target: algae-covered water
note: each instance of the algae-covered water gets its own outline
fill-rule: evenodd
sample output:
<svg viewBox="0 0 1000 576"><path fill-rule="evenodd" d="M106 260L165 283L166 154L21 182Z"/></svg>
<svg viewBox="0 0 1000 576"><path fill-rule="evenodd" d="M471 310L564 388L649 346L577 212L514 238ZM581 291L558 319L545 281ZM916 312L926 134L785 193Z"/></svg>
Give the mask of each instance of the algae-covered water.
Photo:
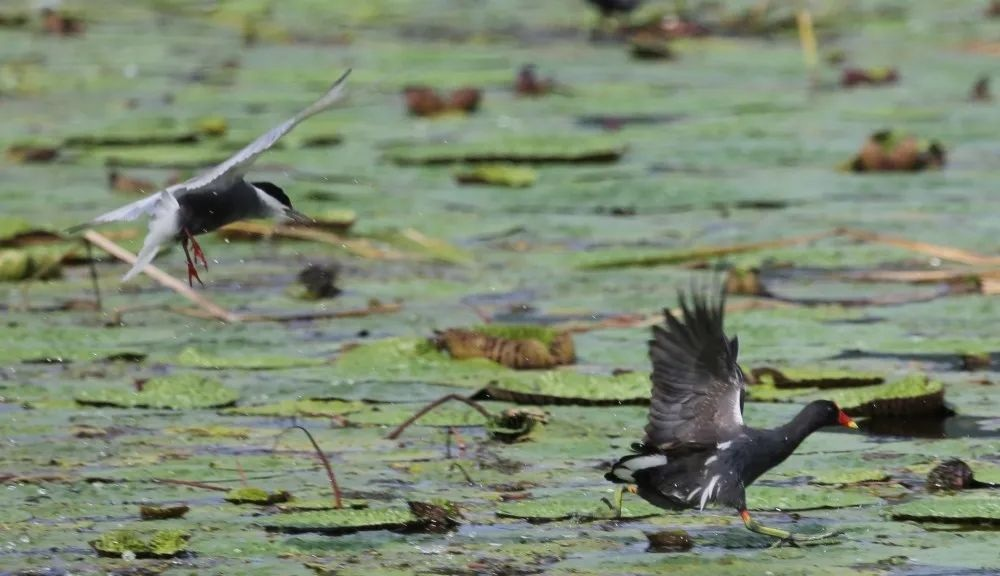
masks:
<svg viewBox="0 0 1000 576"><path fill-rule="evenodd" d="M0 574L782 574L996 574L1000 495L995 489L929 494L923 478L939 461L961 457L982 481L1000 482L998 285L1000 264L1000 105L969 99L972 83L997 69L1000 20L985 16L988 2L808 1L819 45L815 69L805 67L792 9L782 3L646 2L634 22L683 5L723 33L672 41L672 60L636 60L625 41L590 41L597 17L581 0L381 0L366 2L223 0L65 1L47 23L33 2L0 3L0 219L0 436ZM601 500L614 494L602 474L643 432L648 394L646 340L660 308L676 306L676 290L717 280L716 267L758 271L764 293L731 296L726 331L739 335L743 368L776 368L792 381L754 384L744 414L750 425L776 426L813 398L833 397L860 417L861 432L821 430L747 491L752 511L765 524L803 532L842 528L843 536L811 546L771 548L769 539L748 533L732 509L668 514L627 496L621 520ZM237 317L223 323L147 276L119 285L128 265L59 231L135 198L218 161L316 98L348 67L353 68L345 101L306 123L261 159L250 176L282 185L298 209L332 226L308 237L266 227L201 237L210 264L196 292ZM573 331L576 363L546 370L514 371L486 360L456 361L425 343L435 330L486 323L529 323ZM901 130L946 147L946 168L914 173L857 174L845 169L872 131ZM500 442L496 423L459 401L446 404L391 440L386 437L421 406L449 394L476 397L489 414L529 407L546 415L519 443ZM478 111L424 118L407 115L402 89L419 83L445 92L470 85L483 91ZM296 276L309 264L339 265L335 299L303 300ZM841 68L895 67L900 80L889 86L840 88ZM517 70L529 62L560 85L554 94L522 98L512 90ZM687 553L650 554L644 532L686 529L695 544ZM144 221L99 230L127 250L139 249ZM345 507L335 511L328 476L309 439L292 425L308 428L336 474ZM450 521L418 522L407 501L446 504ZM155 265L184 282L184 254L175 249L162 253ZM759 12L757 25L736 31L726 22ZM94 258L100 307L87 261ZM108 184L112 166L128 181Z"/></svg>

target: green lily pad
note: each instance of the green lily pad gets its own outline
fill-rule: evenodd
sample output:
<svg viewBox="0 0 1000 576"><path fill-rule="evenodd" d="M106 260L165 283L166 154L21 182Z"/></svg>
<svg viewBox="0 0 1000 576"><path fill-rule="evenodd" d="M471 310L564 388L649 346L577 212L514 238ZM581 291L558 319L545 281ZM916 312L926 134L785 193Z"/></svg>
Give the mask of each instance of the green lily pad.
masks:
<svg viewBox="0 0 1000 576"><path fill-rule="evenodd" d="M124 529L107 532L88 543L100 556L119 557L129 552L134 554L136 558L168 558L176 556L186 551L190 534L186 531L175 529L158 530L153 533Z"/></svg>
<svg viewBox="0 0 1000 576"><path fill-rule="evenodd" d="M408 509L400 508L351 509L345 508L337 510L329 510L298 512L269 516L259 522L268 531L288 533L298 533L315 532L333 535L337 535L369 530L390 530L406 528L417 524L420 520Z"/></svg>
<svg viewBox="0 0 1000 576"><path fill-rule="evenodd" d="M537 340L546 346L550 346L562 332L549 327L536 325L520 324L484 324L470 328L476 332L495 337L513 340L518 340L533 339Z"/></svg>
<svg viewBox="0 0 1000 576"><path fill-rule="evenodd" d="M220 370L229 369L262 370L281 369L297 367L319 366L326 363L326 359L288 356L245 354L237 356L216 356L204 353L194 348L186 348L181 352L176 361L177 365L189 367Z"/></svg>
<svg viewBox="0 0 1000 576"><path fill-rule="evenodd" d="M250 504L263 506L290 501L292 497L290 493L286 491L269 492L261 488L250 486L245 486L232 489L228 492L224 498L228 502L235 504Z"/></svg>
<svg viewBox="0 0 1000 576"><path fill-rule="evenodd" d="M341 379L380 380L402 382L417 382L421 381L475 387L481 386L494 377L512 371L485 359L453 360L445 353L437 350L424 339L408 339L401 338L384 340L360 346L343 353L333 364L332 375Z"/></svg>
<svg viewBox="0 0 1000 576"><path fill-rule="evenodd" d="M586 374L565 370L511 374L498 378L476 394L475 399L496 399L528 404L583 405L595 406L601 405L646 404L650 398L650 382L647 373L632 372L615 376Z"/></svg>
<svg viewBox="0 0 1000 576"><path fill-rule="evenodd" d="M300 500L302 499L296 499L278 504L277 508L283 512L289 513L295 512L331 510L336 510L335 503L331 497ZM341 502L342 508L351 509L364 509L369 507L369 501L362 499L351 499L343 498Z"/></svg>
<svg viewBox="0 0 1000 576"><path fill-rule="evenodd" d="M417 421L416 425L441 427L460 426L484 426L487 422L487 418L471 407L461 403L453 403L440 406L429 412ZM351 414L347 419L353 424L380 425L394 426L400 424L409 418L424 405L420 404L393 403L391 404L379 404L366 406L364 409Z"/></svg>
<svg viewBox="0 0 1000 576"><path fill-rule="evenodd" d="M784 389L791 388L842 388L860 386L869 386L882 383L885 379L881 374L845 369L814 367L795 367L781 368L759 367L751 371L758 383L771 384L778 388Z"/></svg>
<svg viewBox="0 0 1000 576"><path fill-rule="evenodd" d="M853 416L889 416L898 415L907 416L939 413L943 411L944 386L940 382L928 379L921 374L917 374L881 384L840 389L802 388L779 388L772 382L766 381L749 387L749 396L753 401L770 402L798 402L805 403L819 399L826 399L837 403L844 411Z"/></svg>
<svg viewBox="0 0 1000 576"><path fill-rule="evenodd" d="M615 517L610 507L601 500L599 496L584 493L579 495L564 495L501 503L496 510L497 517L522 519L535 523L573 519L581 521L604 520ZM643 500L626 496L623 502L621 519L635 519L664 514L663 510Z"/></svg>
<svg viewBox="0 0 1000 576"><path fill-rule="evenodd" d="M324 417L339 416L356 412L364 407L363 403L332 400L307 400L286 400L271 404L233 407L220 411L225 415L276 417L288 418L297 416L306 417Z"/></svg>
<svg viewBox="0 0 1000 576"><path fill-rule="evenodd" d="M233 150L227 151L216 146L194 145L179 146L173 145L152 145L154 146L93 148L87 152L87 156L105 165L128 168L192 169L198 169L215 165L225 160Z"/></svg>
<svg viewBox="0 0 1000 576"><path fill-rule="evenodd" d="M885 512L894 520L937 523L978 524L1000 525L1000 498L984 494L971 494L963 493L949 496L931 496L893 506Z"/></svg>
<svg viewBox="0 0 1000 576"><path fill-rule="evenodd" d="M878 497L865 490L854 488L833 488L810 486L781 487L767 486L753 486L747 489L748 505L750 509L764 511L770 510L785 511L794 511L853 507L879 504L883 501Z"/></svg>
<svg viewBox="0 0 1000 576"><path fill-rule="evenodd" d="M76 402L86 405L107 406L130 408L173 409L178 410L201 408L216 408L234 404L239 397L238 393L225 387L219 382L193 374L179 374L150 380L144 384L141 391L124 387L80 391L75 397Z"/></svg>
<svg viewBox="0 0 1000 576"><path fill-rule="evenodd" d="M537 171L531 168L504 164L485 164L455 173L455 178L459 183L468 184L479 184L516 188L532 186L537 180L538 176Z"/></svg>
<svg viewBox="0 0 1000 576"><path fill-rule="evenodd" d="M388 159L400 165L427 165L463 162L565 163L607 163L619 160L627 148L618 142L602 138L525 138L458 144L418 144L394 147L385 153Z"/></svg>
<svg viewBox="0 0 1000 576"><path fill-rule="evenodd" d="M882 482L890 479L891 475L888 471L871 468L842 468L838 468L796 471L785 474L791 476L806 476L810 478L810 483L822 485L837 485L854 484L868 482Z"/></svg>
<svg viewBox="0 0 1000 576"><path fill-rule="evenodd" d="M183 517L190 509L187 505L167 506L142 505L140 508L140 516L142 520L160 520L178 518Z"/></svg>

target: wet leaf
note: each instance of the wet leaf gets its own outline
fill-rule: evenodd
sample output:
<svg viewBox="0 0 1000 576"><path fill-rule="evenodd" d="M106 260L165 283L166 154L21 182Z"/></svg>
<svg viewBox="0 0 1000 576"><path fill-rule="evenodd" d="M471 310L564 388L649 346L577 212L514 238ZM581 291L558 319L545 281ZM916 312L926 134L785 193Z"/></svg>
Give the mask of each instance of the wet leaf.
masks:
<svg viewBox="0 0 1000 576"><path fill-rule="evenodd" d="M88 543L99 555L113 557L121 557L127 553L132 553L137 558L170 558L186 552L190 535L187 531L175 529L166 529L153 532L126 529L109 531Z"/></svg>
<svg viewBox="0 0 1000 576"><path fill-rule="evenodd" d="M532 186L537 180L538 176L537 171L530 168L504 164L482 164L466 170L457 172L455 176L456 181L463 184L480 184L516 188Z"/></svg>
<svg viewBox="0 0 1000 576"><path fill-rule="evenodd" d="M260 524L268 531L291 533L316 532L333 535L347 534L367 530L388 530L405 528L418 523L419 519L407 508L372 508L370 509L348 509L296 512L270 516L261 520Z"/></svg>
<svg viewBox="0 0 1000 576"><path fill-rule="evenodd" d="M495 512L500 517L522 519L532 522L546 522L572 519L583 521L610 519L615 516L609 506L600 500L600 496L586 493L576 495L563 495L500 503ZM623 503L621 519L635 519L664 514L663 510L637 498L626 498Z"/></svg>
<svg viewBox="0 0 1000 576"><path fill-rule="evenodd" d="M142 520L152 521L153 520L161 520L177 518L182 518L190 509L187 505L165 506L143 505L140 508L140 516Z"/></svg>
<svg viewBox="0 0 1000 576"><path fill-rule="evenodd" d="M84 405L180 410L202 408L216 408L234 404L239 397L238 393L225 387L219 382L193 374L180 374L152 379L145 383L140 391L123 386L80 391L75 396L76 402Z"/></svg>
<svg viewBox="0 0 1000 576"><path fill-rule="evenodd" d="M282 491L270 492L262 488L251 486L245 486L230 490L226 495L224 499L233 504L250 504L264 506L286 502L292 499L291 494L286 491Z"/></svg>
<svg viewBox="0 0 1000 576"><path fill-rule="evenodd" d="M961 494L950 496L930 496L893 506L885 512L894 520L934 523L981 524L1000 525L1000 499L986 495L974 494Z"/></svg>
<svg viewBox="0 0 1000 576"><path fill-rule="evenodd" d="M188 347L184 349L177 358L176 363L181 366L218 370L230 370L234 369L251 370L266 370L310 366L318 366L326 363L325 359L288 356L241 354L243 355L216 356L204 353L197 349Z"/></svg>
<svg viewBox="0 0 1000 576"><path fill-rule="evenodd" d="M755 485L747 489L748 506L753 510L771 510L784 511L813 510L829 508L842 508L882 504L883 500L863 489L851 488L833 488L809 486L797 486L793 488Z"/></svg>
<svg viewBox="0 0 1000 576"><path fill-rule="evenodd" d="M878 417L897 416L911 416L923 414L941 414L944 410L944 387L942 383L928 379L924 374L915 374L907 377L876 385L833 389L813 388L779 388L766 380L749 388L749 397L755 401L792 402L806 403L814 400L825 399L837 403L844 411L853 416Z"/></svg>
<svg viewBox="0 0 1000 576"><path fill-rule="evenodd" d="M650 392L650 384L648 375L644 373L629 373L616 376L608 376L578 373L565 370L527 373L517 375L501 376L478 393L475 398L489 398L531 404L619 405L626 404L644 404L649 402Z"/></svg>
<svg viewBox="0 0 1000 576"><path fill-rule="evenodd" d="M462 144L427 144L395 147L386 152L387 159L402 165L428 165L467 162L566 163L606 163L618 161L625 152L625 147L615 141L592 138L567 139L555 137L546 139L514 139L491 142L477 142Z"/></svg>

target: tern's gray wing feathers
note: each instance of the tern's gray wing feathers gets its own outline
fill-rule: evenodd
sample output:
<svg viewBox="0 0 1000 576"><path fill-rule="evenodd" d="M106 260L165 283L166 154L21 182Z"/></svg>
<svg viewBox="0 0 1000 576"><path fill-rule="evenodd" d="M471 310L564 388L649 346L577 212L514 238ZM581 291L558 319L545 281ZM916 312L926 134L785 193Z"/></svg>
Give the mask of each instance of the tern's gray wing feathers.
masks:
<svg viewBox="0 0 1000 576"><path fill-rule="evenodd" d="M217 188L227 187L243 176L261 154L273 146L276 142L304 120L327 109L342 98L345 81L352 70L348 69L331 87L322 97L300 112L259 137L229 158L209 171L180 184L175 192L178 196L188 192L200 190L208 187Z"/></svg>
<svg viewBox="0 0 1000 576"><path fill-rule="evenodd" d="M130 221L145 215L154 215L162 198L162 194L168 192L169 189L152 194L144 198L103 214L86 223L74 226L67 229L67 233L74 233L97 224L119 221Z"/></svg>
<svg viewBox="0 0 1000 576"><path fill-rule="evenodd" d="M693 294L689 301L681 296L681 320L665 309L665 325L653 327L654 337L649 343L649 353L653 364L651 405L644 443L656 446L692 442L703 443L724 442L739 434L743 426L742 409L743 376L737 364L738 342L727 338L723 332L723 316L725 297L724 290L716 301L703 294Z"/></svg>
<svg viewBox="0 0 1000 576"><path fill-rule="evenodd" d="M164 190L157 195L157 201L149 223L149 230L146 236L142 247L133 265L123 277L121 282L126 282L142 271L156 256L161 245L172 240L179 233L179 225L177 219L180 210L180 206L176 198L168 191Z"/></svg>

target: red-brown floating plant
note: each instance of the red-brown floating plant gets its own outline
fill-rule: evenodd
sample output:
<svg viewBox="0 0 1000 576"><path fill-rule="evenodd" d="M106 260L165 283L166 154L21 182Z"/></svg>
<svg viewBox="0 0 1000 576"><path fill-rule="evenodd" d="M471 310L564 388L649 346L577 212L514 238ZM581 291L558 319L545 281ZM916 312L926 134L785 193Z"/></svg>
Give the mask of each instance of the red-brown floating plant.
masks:
<svg viewBox="0 0 1000 576"><path fill-rule="evenodd" d="M851 88L858 86L876 86L891 85L897 83L899 79L899 74L896 68L843 68L840 82L842 87Z"/></svg>
<svg viewBox="0 0 1000 576"><path fill-rule="evenodd" d="M478 108L482 97L480 89L465 87L454 90L446 98L437 91L430 87L422 85L412 85L404 88L404 95L408 112L413 116L424 117L433 117L447 112L458 111L468 113L475 112Z"/></svg>
<svg viewBox="0 0 1000 576"><path fill-rule="evenodd" d="M969 100L976 102L987 102L992 101L992 95L990 89L989 76L983 75L974 83L970 91Z"/></svg>
<svg viewBox="0 0 1000 576"><path fill-rule="evenodd" d="M537 74L535 64L525 64L518 72L515 83L515 91L518 95L523 96L536 97L545 95L553 91L555 87L555 80L551 77L541 79Z"/></svg>
<svg viewBox="0 0 1000 576"><path fill-rule="evenodd" d="M936 141L922 141L911 135L898 134L888 130L882 130L871 135L862 147L859 153L850 164L850 169L856 172L885 171L916 171L941 168L946 164L946 153L942 145Z"/></svg>

